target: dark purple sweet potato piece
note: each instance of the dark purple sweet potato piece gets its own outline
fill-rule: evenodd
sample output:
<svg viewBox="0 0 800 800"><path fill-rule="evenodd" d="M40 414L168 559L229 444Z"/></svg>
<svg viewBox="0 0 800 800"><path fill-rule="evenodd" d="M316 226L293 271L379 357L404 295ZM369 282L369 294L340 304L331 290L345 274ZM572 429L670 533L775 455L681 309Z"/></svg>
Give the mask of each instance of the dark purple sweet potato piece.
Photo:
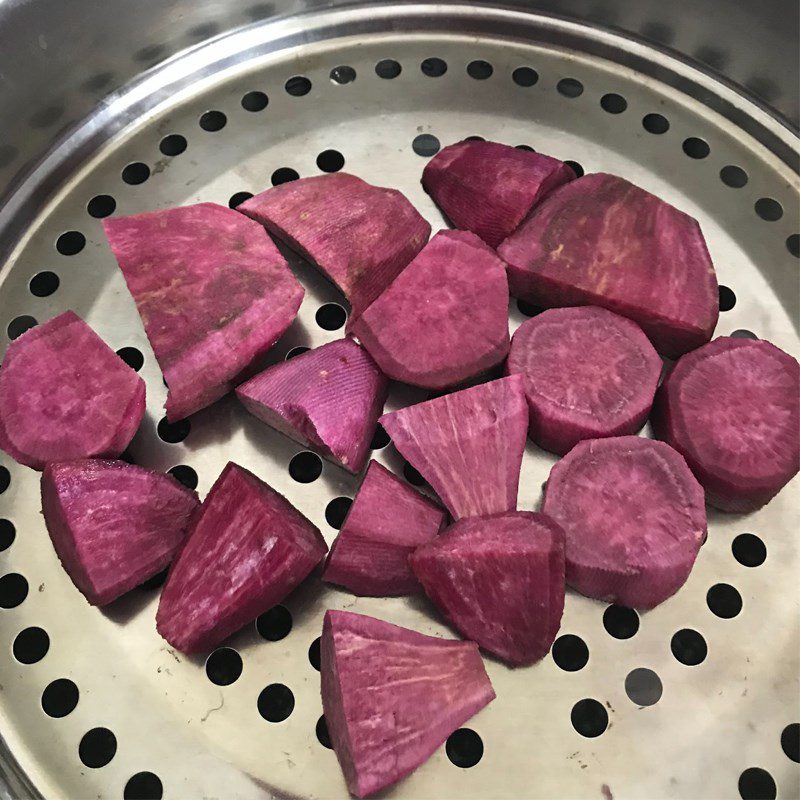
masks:
<svg viewBox="0 0 800 800"><path fill-rule="evenodd" d="M515 375L442 396L383 416L380 421L399 451L421 474L437 493L455 519L499 513L515 510L521 464L528 427L528 409L524 394L522 377Z"/></svg>
<svg viewBox="0 0 800 800"><path fill-rule="evenodd" d="M680 359L659 390L653 416L655 433L682 454L705 491L708 503L724 511L749 512L764 506L797 474L800 463L800 370L797 360L768 342L721 337Z"/></svg>
<svg viewBox="0 0 800 800"><path fill-rule="evenodd" d="M85 459L66 462L50 462L45 468L41 479L42 506L47 529L63 567L78 589L92 605L104 606L164 569L170 562L183 540L192 515L200 506L197 494L181 485L172 477L121 461L94 459Z"/></svg>
<svg viewBox="0 0 800 800"><path fill-rule="evenodd" d="M447 737L496 697L475 644L427 636L368 616L342 611L329 611L325 615L321 643L321 687L323 708L330 737L351 793L360 798L370 795L408 775L432 755Z"/></svg>
<svg viewBox="0 0 800 800"><path fill-rule="evenodd" d="M534 206L557 187L575 178L575 174L567 164L554 158L495 142L471 140L447 146L430 160L423 171L422 182L424 187L455 227L475 233L494 249L517 228Z"/></svg>
<svg viewBox="0 0 800 800"><path fill-rule="evenodd" d="M386 375L394 379L425 388L439 389L471 379L501 362L508 352L508 286L504 264L488 246L472 233L461 231L441 231L435 235L411 263L356 321L352 330Z"/></svg>
<svg viewBox="0 0 800 800"><path fill-rule="evenodd" d="M356 474L362 469L368 456L370 443L388 392L388 382L366 351L350 338L344 338L321 346L294 358L275 365L260 373L237 389L238 398L252 414L284 434L306 446L313 446L325 457Z"/></svg>
<svg viewBox="0 0 800 800"><path fill-rule="evenodd" d="M714 268L697 221L649 193L616 176L600 173L582 177L556 189L497 250L507 264L511 294L542 307L599 305L637 322L661 354L674 358L709 341L718 318L718 289Z"/></svg>
<svg viewBox="0 0 800 800"><path fill-rule="evenodd" d="M340 585L359 596L400 596L417 592L421 588L408 563L408 557L418 546L434 538L446 522L446 512L432 501L412 488L373 459L369 464L366 474L337 537L331 548L322 578L328 582Z"/></svg>
<svg viewBox="0 0 800 800"><path fill-rule="evenodd" d="M280 602L299 584L325 556L327 547L318 529L277 492L250 472L232 462L227 464L194 518L185 541L173 563L161 596L156 619L158 632L177 649L186 653L207 651L262 613Z"/></svg>
<svg viewBox="0 0 800 800"><path fill-rule="evenodd" d="M20 335L10 343L0 370L0 447L20 463L41 471L47 462L99 456L113 458L121 454L136 433L145 410L145 384L84 321L70 310Z"/></svg>
<svg viewBox="0 0 800 800"><path fill-rule="evenodd" d="M371 185L350 174L339 172L292 181L269 189L238 205L237 210L264 225L271 234L284 242L319 269L340 289L351 304L350 322L354 321L406 266L425 244L430 234L430 226L399 191Z"/></svg>
<svg viewBox="0 0 800 800"><path fill-rule="evenodd" d="M176 421L206 407L233 389L256 361L268 351L296 317L304 292L275 246L260 226L230 209L210 202L125 217L103 219L104 230L142 319L146 333L169 388L165 411L169 420Z"/></svg>
<svg viewBox="0 0 800 800"><path fill-rule="evenodd" d="M662 361L641 329L632 321L601 308L586 306L548 310L524 322L514 334L507 364L507 373L523 375L530 414L530 437L542 448L563 456L580 440L637 433L649 415L662 367Z"/></svg>
<svg viewBox="0 0 800 800"><path fill-rule="evenodd" d="M561 525L566 535L566 582L584 595L630 607L645 609L653 608L676 592L686 582L706 533L706 518L703 492L680 454L662 442L635 436L582 441L553 467L545 488L543 511Z"/></svg>
<svg viewBox="0 0 800 800"><path fill-rule="evenodd" d="M417 549L410 559L411 567L431 600L465 637L474 641L481 647L513 665L531 664L547 654L559 628L564 605L565 564L564 559L564 532L553 520L542 514L520 511L485 517L475 517L458 521L438 537Z"/></svg>

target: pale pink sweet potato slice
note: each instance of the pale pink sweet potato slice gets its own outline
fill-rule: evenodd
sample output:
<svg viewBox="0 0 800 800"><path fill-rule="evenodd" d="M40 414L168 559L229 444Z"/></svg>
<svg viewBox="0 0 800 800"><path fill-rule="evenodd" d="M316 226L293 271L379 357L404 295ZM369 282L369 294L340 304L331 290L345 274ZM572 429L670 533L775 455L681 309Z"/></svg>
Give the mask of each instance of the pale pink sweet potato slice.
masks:
<svg viewBox="0 0 800 800"><path fill-rule="evenodd" d="M723 511L748 512L764 506L797 474L800 463L800 367L795 359L767 341L720 337L680 359L659 390L653 417L655 432L682 454L705 491L707 502Z"/></svg>
<svg viewBox="0 0 800 800"><path fill-rule="evenodd" d="M326 611L321 640L321 683L322 703L330 737L351 793L360 798L373 794L405 777L431 756L451 734L496 697L475 643L430 637L368 616L342 611Z"/></svg>
<svg viewBox="0 0 800 800"><path fill-rule="evenodd" d="M430 160L423 171L422 182L424 187L455 227L475 233L494 249L516 229L535 206L555 188L575 178L573 170L563 162L545 155L490 141L469 140L457 143L444 148Z"/></svg>
<svg viewBox="0 0 800 800"><path fill-rule="evenodd" d="M354 321L406 266L425 244L430 234L430 227L400 191L371 185L350 174L338 172L293 181L268 189L239 205L236 210L263 224L271 234L288 245L324 273L342 292L351 304L350 322Z"/></svg>
<svg viewBox="0 0 800 800"><path fill-rule="evenodd" d="M47 462L99 456L113 458L122 453L137 431L145 410L145 384L85 322L70 310L27 331L9 344L0 372L0 447L20 463L41 471Z"/></svg>
<svg viewBox="0 0 800 800"><path fill-rule="evenodd" d="M435 537L446 521L446 513L442 508L398 478L374 459L369 464L363 481L355 497L338 535L331 548L322 578L327 582L341 585L359 596L400 596L417 592L421 589L408 563L408 556L419 546Z"/></svg>
<svg viewBox="0 0 800 800"><path fill-rule="evenodd" d="M633 321L601 308L587 306L548 310L524 322L514 334L507 364L507 373L523 375L530 412L530 437L542 448L561 455L566 453L580 440L636 433L644 424L649 414L662 369L662 362L649 340Z"/></svg>
<svg viewBox="0 0 800 800"><path fill-rule="evenodd" d="M441 231L434 236L410 264L355 322L352 331L371 354L383 372L390 378L426 388L439 389L459 383L479 375L502 361L508 352L508 286L504 264L489 247L474 234L463 231Z"/></svg>
<svg viewBox="0 0 800 800"><path fill-rule="evenodd" d="M230 209L211 203L200 204L102 220L106 235L141 316L146 333L168 385L166 415L170 421L180 420L207 406L232 390L293 322L305 292L274 245L259 225Z"/></svg>
<svg viewBox="0 0 800 800"><path fill-rule="evenodd" d="M719 312L717 278L703 236L697 221L651 194L617 176L600 173L585 176L555 189L497 250L507 264L511 294L542 307L601 305L638 323L662 355L674 358L710 340Z"/></svg>
<svg viewBox="0 0 800 800"><path fill-rule="evenodd" d="M106 605L167 567L183 540L192 515L200 506L197 495L169 476L116 460L84 459L72 461L47 463L41 479L42 506L47 529L63 567L78 589L93 606Z"/></svg>
<svg viewBox="0 0 800 800"><path fill-rule="evenodd" d="M564 555L564 532L553 520L543 514L519 511L484 517L475 517L458 521L439 536L418 548L410 558L411 567L431 600L465 637L474 641L482 648L513 665L531 664L547 654L559 629L564 605L565 568Z"/></svg>
<svg viewBox="0 0 800 800"><path fill-rule="evenodd" d="M516 508L519 478L528 425L528 410L521 376L515 375L449 394L385 415L379 420L399 451L420 473L437 493L455 519L506 512Z"/></svg>
<svg viewBox="0 0 800 800"><path fill-rule="evenodd" d="M635 436L582 441L552 468L545 490L543 511L561 525L566 535L566 582L578 591L590 597L634 608L649 609L669 598L686 582L706 533L706 518L703 491L680 454L664 443Z"/></svg>
<svg viewBox="0 0 800 800"><path fill-rule="evenodd" d="M370 442L388 392L388 382L367 352L351 339L345 338L321 346L268 368L238 388L237 395L248 411L277 430L304 445L314 447L325 457L356 474L362 469L368 456Z"/></svg>
<svg viewBox="0 0 800 800"><path fill-rule="evenodd" d="M325 557L327 547L318 529L277 492L250 472L230 462L216 481L193 520L185 540L173 563L161 596L156 619L158 633L177 649L186 653L207 651L262 613L282 601Z"/></svg>

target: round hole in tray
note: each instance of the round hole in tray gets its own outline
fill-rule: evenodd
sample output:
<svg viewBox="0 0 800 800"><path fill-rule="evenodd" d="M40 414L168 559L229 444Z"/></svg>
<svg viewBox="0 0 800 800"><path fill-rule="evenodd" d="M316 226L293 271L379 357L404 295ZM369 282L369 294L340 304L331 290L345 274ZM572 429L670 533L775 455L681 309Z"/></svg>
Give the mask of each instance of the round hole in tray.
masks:
<svg viewBox="0 0 800 800"><path fill-rule="evenodd" d="M712 613L721 618L728 619L735 617L741 612L743 604L742 597L736 588L728 584L722 583L717 583L708 590L706 598L707 604Z"/></svg>
<svg viewBox="0 0 800 800"><path fill-rule="evenodd" d="M602 109L608 113L613 114L620 114L626 111L627 107L627 100L622 96L615 93L607 93L601 97L600 104Z"/></svg>
<svg viewBox="0 0 800 800"><path fill-rule="evenodd" d="M540 307L521 299L517 299L517 308L522 314L528 317L533 317L539 315L544 310Z"/></svg>
<svg viewBox="0 0 800 800"><path fill-rule="evenodd" d="M582 177L585 173L583 166L579 162L572 160L565 160L565 162L573 171L578 178Z"/></svg>
<svg viewBox="0 0 800 800"><path fill-rule="evenodd" d="M132 369L138 372L144 364L144 357L140 350L134 347L126 346L117 351L117 355Z"/></svg>
<svg viewBox="0 0 800 800"><path fill-rule="evenodd" d="M781 746L786 756L793 761L800 763L800 723L791 723L784 728L781 734Z"/></svg>
<svg viewBox="0 0 800 800"><path fill-rule="evenodd" d="M393 79L400 75L402 68L400 64L396 60L390 59L383 59L376 64L375 71L378 76L383 79Z"/></svg>
<svg viewBox="0 0 800 800"><path fill-rule="evenodd" d="M285 721L292 713L295 703L295 699L291 690L283 684L273 683L264 688L259 695L257 702L258 713L266 720L275 723Z"/></svg>
<svg viewBox="0 0 800 800"><path fill-rule="evenodd" d="M318 326L323 329L329 331L337 330L344 326L347 316L345 309L337 303L326 303L318 308L315 315L315 320Z"/></svg>
<svg viewBox="0 0 800 800"><path fill-rule="evenodd" d="M338 151L333 149L329 149L322 152L317 156L316 163L317 167L321 170L328 173L337 172L342 169L345 163L344 156Z"/></svg>
<svg viewBox="0 0 800 800"><path fill-rule="evenodd" d="M166 581L168 574L168 568L165 569L140 584L139 588L145 590L154 590L160 588Z"/></svg>
<svg viewBox="0 0 800 800"><path fill-rule="evenodd" d="M781 204L773 198L768 198L764 197L757 200L754 207L757 214L763 221L777 221L781 219L783 215L783 208Z"/></svg>
<svg viewBox="0 0 800 800"><path fill-rule="evenodd" d="M757 767L751 767L743 771L740 776L738 782L738 790L740 795L743 800L774 800L777 796L777 788L774 780L770 774L764 769Z"/></svg>
<svg viewBox="0 0 800 800"><path fill-rule="evenodd" d="M122 179L126 184L133 185L139 185L145 182L150 176L150 168L145 164L141 162L132 162L124 167L121 174Z"/></svg>
<svg viewBox="0 0 800 800"><path fill-rule="evenodd" d="M727 186L733 188L743 188L748 182L748 176L744 169L736 165L726 165L720 169L720 180Z"/></svg>
<svg viewBox="0 0 800 800"><path fill-rule="evenodd" d="M71 256L80 253L84 248L86 241L84 234L75 230L71 230L63 233L57 238L56 245L57 252L66 256Z"/></svg>
<svg viewBox="0 0 800 800"><path fill-rule="evenodd" d="M79 700L79 689L71 679L61 678L53 681L46 686L41 697L41 705L44 712L49 716L55 718L63 718L72 712L76 707Z"/></svg>
<svg viewBox="0 0 800 800"><path fill-rule="evenodd" d="M87 212L94 218L104 218L114 213L116 206L116 200L111 195L103 194L92 197L87 205Z"/></svg>
<svg viewBox="0 0 800 800"><path fill-rule="evenodd" d="M353 67L346 65L342 65L333 68L330 72L330 80L335 83L341 85L352 83L356 78L356 72Z"/></svg>
<svg viewBox="0 0 800 800"><path fill-rule="evenodd" d="M288 636L292 629L293 625L293 620L290 612L284 605L277 605L258 616L256 623L256 627L257 631L262 638L268 641L279 641Z"/></svg>
<svg viewBox="0 0 800 800"><path fill-rule="evenodd" d="M619 605L613 604L607 607L603 615L603 624L606 631L614 638L622 640L632 638L638 631L640 623L638 613L633 609Z"/></svg>
<svg viewBox="0 0 800 800"><path fill-rule="evenodd" d="M581 670L589 661L589 650L583 639L573 634L565 634L556 639L552 647L552 657L557 666L565 671L573 672Z"/></svg>
<svg viewBox="0 0 800 800"><path fill-rule="evenodd" d="M42 271L33 276L29 284L29 289L32 294L37 297L47 297L53 294L58 288L60 284L60 279L56 273L49 271Z"/></svg>
<svg viewBox="0 0 800 800"><path fill-rule="evenodd" d="M420 65L420 68L423 74L428 77L439 77L445 74L447 70L447 64L443 59L436 57L431 57L423 60Z"/></svg>
<svg viewBox="0 0 800 800"><path fill-rule="evenodd" d="M692 629L685 628L678 631L673 635L671 642L671 650L675 658L681 663L688 666L694 666L698 665L704 661L707 655L707 645L703 636L698 632Z"/></svg>
<svg viewBox="0 0 800 800"><path fill-rule="evenodd" d="M521 145L516 145L515 148L518 149L530 152L536 152L534 148L526 144L519 144Z"/></svg>
<svg viewBox="0 0 800 800"><path fill-rule="evenodd" d="M464 141L480 141L484 142L487 140L483 137L478 135L472 135L465 137Z"/></svg>
<svg viewBox="0 0 800 800"><path fill-rule="evenodd" d="M18 633L13 642L12 650L14 657L18 662L26 665L36 663L42 660L49 650L50 640L46 631L39 627L28 627Z"/></svg>
<svg viewBox="0 0 800 800"><path fill-rule="evenodd" d="M642 120L642 125L647 132L654 134L664 134L669 130L670 124L666 117L657 113L647 113Z"/></svg>
<svg viewBox="0 0 800 800"><path fill-rule="evenodd" d="M17 338L28 330L34 327L38 324L37 320L33 317L29 315L21 315L11 320L7 327L7 336L12 340Z"/></svg>
<svg viewBox="0 0 800 800"><path fill-rule="evenodd" d="M483 755L484 749L481 737L474 730L467 728L460 728L452 733L448 738L445 747L446 753L450 761L455 765L462 768L470 768L479 763Z"/></svg>
<svg viewBox="0 0 800 800"><path fill-rule="evenodd" d="M559 80L556 87L559 94L565 97L572 99L579 97L584 92L584 85L577 79L568 77Z"/></svg>
<svg viewBox="0 0 800 800"><path fill-rule="evenodd" d="M16 535L16 530L14 525L9 519L0 519L0 551L7 550L14 542Z"/></svg>
<svg viewBox="0 0 800 800"><path fill-rule="evenodd" d="M273 172L271 176L271 182L273 186L275 186L295 180L299 179L299 173L294 169L287 167L280 167Z"/></svg>
<svg viewBox="0 0 800 800"><path fill-rule="evenodd" d="M305 346L297 346L288 351L285 357L286 361L290 360L310 350L310 348Z"/></svg>
<svg viewBox="0 0 800 800"><path fill-rule="evenodd" d="M157 432L160 439L165 442L172 444L180 443L189 435L191 428L191 422L187 419L180 420L173 423L169 422L165 416L158 423L157 428Z"/></svg>
<svg viewBox="0 0 800 800"><path fill-rule="evenodd" d="M597 700L590 698L586 698L576 702L571 711L571 721L574 728L580 735L589 738L597 737L605 731L608 725L608 713L604 706Z"/></svg>
<svg viewBox="0 0 800 800"><path fill-rule="evenodd" d="M229 198L228 203L229 208L234 209L239 205L247 200L251 199L254 195L252 193L244 191L240 191L235 193Z"/></svg>
<svg viewBox="0 0 800 800"><path fill-rule="evenodd" d="M20 605L27 597L29 588L27 580L20 573L9 573L0 577L0 608L11 609Z"/></svg>
<svg viewBox="0 0 800 800"><path fill-rule="evenodd" d="M710 154L710 147L706 141L697 137L688 137L682 144L682 148L685 154L691 158L696 159L704 159Z"/></svg>
<svg viewBox="0 0 800 800"><path fill-rule="evenodd" d="M414 486L421 487L426 485L426 479L407 461L406 461L403 468L403 473L407 481Z"/></svg>
<svg viewBox="0 0 800 800"><path fill-rule="evenodd" d="M312 85L310 80L304 76L293 76L286 81L285 86L285 90L290 96L299 97L308 94Z"/></svg>
<svg viewBox="0 0 800 800"><path fill-rule="evenodd" d="M227 123L227 118L225 114L218 110L208 110L201 115L198 122L201 129L207 132L217 132L223 129Z"/></svg>
<svg viewBox="0 0 800 800"><path fill-rule="evenodd" d="M436 154L440 148L440 142L438 138L432 134L424 133L416 136L412 142L412 150L418 155L425 157L430 157Z"/></svg>
<svg viewBox="0 0 800 800"><path fill-rule="evenodd" d="M308 651L308 658L309 662L314 669L318 671L320 670L320 662L321 652L320 654L321 640L319 636L310 644Z"/></svg>
<svg viewBox="0 0 800 800"><path fill-rule="evenodd" d="M0 494L4 493L10 485L11 479L9 470L4 466L0 465Z"/></svg>
<svg viewBox="0 0 800 800"><path fill-rule="evenodd" d="M796 258L800 258L800 234L796 233L788 236L786 240L786 247L790 254Z"/></svg>
<svg viewBox="0 0 800 800"><path fill-rule="evenodd" d="M237 651L229 647L221 647L213 651L206 660L205 669L208 679L217 686L226 686L232 684L239 678L242 672L243 664L241 657Z"/></svg>
<svg viewBox="0 0 800 800"><path fill-rule="evenodd" d="M315 728L316 737L320 744L329 749L332 749L332 745L329 734L326 720L323 714L317 721Z"/></svg>
<svg viewBox="0 0 800 800"><path fill-rule="evenodd" d="M196 490L199 481L197 473L191 466L180 464L171 468L168 472L172 476L188 489L192 490Z"/></svg>
<svg viewBox="0 0 800 800"><path fill-rule="evenodd" d="M736 296L734 291L725 285L719 285L718 291L719 295L719 308L721 312L729 311L735 307L736 303Z"/></svg>
<svg viewBox="0 0 800 800"><path fill-rule="evenodd" d="M382 426L379 423L376 427L375 432L371 441L370 446L371 450L381 449L387 446L391 440L388 434Z"/></svg>
<svg viewBox="0 0 800 800"><path fill-rule="evenodd" d="M754 333L746 329L738 329L733 331L730 335L731 337L755 340L758 340L758 336Z"/></svg>
<svg viewBox="0 0 800 800"><path fill-rule="evenodd" d="M159 149L162 154L170 157L182 154L187 149L187 141L185 137L179 134L169 134L162 139L159 145Z"/></svg>
<svg viewBox="0 0 800 800"><path fill-rule="evenodd" d="M652 670L645 668L637 668L628 673L625 680L625 691L630 700L638 706L648 706L653 705L659 701L663 692L663 687L659 676Z"/></svg>
<svg viewBox="0 0 800 800"><path fill-rule="evenodd" d="M259 91L249 91L241 99L241 104L242 108L249 112L259 112L263 110L267 107L269 100L266 93Z"/></svg>
<svg viewBox="0 0 800 800"><path fill-rule="evenodd" d="M512 74L512 79L516 85L523 87L529 87L534 85L538 82L539 76L536 70L526 66L515 68Z"/></svg>
<svg viewBox="0 0 800 800"><path fill-rule="evenodd" d="M79 745L79 756L82 763L86 766L92 768L100 768L108 764L116 754L117 744L116 738L112 731L103 727L98 727L88 731L82 738Z"/></svg>
<svg viewBox="0 0 800 800"><path fill-rule="evenodd" d="M745 567L757 567L765 562L767 555L767 550L765 545L759 537L751 533L744 533L737 536L732 543L732 552L736 560Z"/></svg>
<svg viewBox="0 0 800 800"><path fill-rule="evenodd" d="M338 530L342 525L353 502L351 498L342 496L335 498L328 503L325 510L325 516L326 520L330 526Z"/></svg>
<svg viewBox="0 0 800 800"><path fill-rule="evenodd" d="M308 451L303 451L295 455L291 460L289 466L289 472L291 477L296 481L300 483L310 483L314 481L321 475L323 466L320 457L315 453Z"/></svg>
<svg viewBox="0 0 800 800"><path fill-rule="evenodd" d="M478 80L487 80L493 73L493 66L488 62L484 60L472 60L467 67L467 74L472 78Z"/></svg>
<svg viewBox="0 0 800 800"><path fill-rule="evenodd" d="M160 800L163 795L163 786L161 781L158 776L151 772L147 771L143 771L135 774L128 780L124 788L123 796L124 800Z"/></svg>

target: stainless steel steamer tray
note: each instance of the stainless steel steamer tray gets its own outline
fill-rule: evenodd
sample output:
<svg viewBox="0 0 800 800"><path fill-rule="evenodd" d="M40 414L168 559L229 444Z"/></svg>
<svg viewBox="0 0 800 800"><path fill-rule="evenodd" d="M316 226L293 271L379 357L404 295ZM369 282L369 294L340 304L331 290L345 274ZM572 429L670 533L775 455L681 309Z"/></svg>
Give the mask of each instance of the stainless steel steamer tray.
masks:
<svg viewBox="0 0 800 800"><path fill-rule="evenodd" d="M521 145L624 176L700 219L723 287L718 334L758 335L798 355L798 177L788 166L797 140L762 110L687 64L620 36L546 17L476 6L416 6L330 11L242 30L177 56L113 97L42 162L2 213L9 256L0 276L2 347L25 326L72 308L134 364L141 353L148 392L147 416L130 449L135 462L162 470L185 464L203 496L229 458L269 480L333 540L339 497L352 497L358 482L327 462L313 482L315 461L297 446L248 415L230 397L172 429L159 426L166 389L130 297L103 236L99 217L209 200L225 203L238 192L257 192L294 170L302 177L341 166L371 182L401 189L437 229L443 218L420 187L421 169L438 146L473 135ZM791 798L800 795L797 755L799 622L797 481L764 510L745 517L710 513L710 534L686 587L658 609L631 618L570 592L555 652L534 667L514 670L486 659L498 698L459 735L386 796L409 798L723 798L764 795ZM319 675L312 662L325 608L350 608L431 634L452 635L422 600L357 599L311 579L278 610L234 636L207 669L203 658L187 658L171 650L154 631L158 589L139 589L104 612L89 607L58 565L40 514L37 474L1 455L0 504L0 697L4 770L16 794L77 798L162 796L166 798L347 797L334 753L319 741ZM305 266L296 266L308 290L297 321L272 353L279 360L296 346L315 346L341 336L337 292ZM520 507L535 508L554 458L529 445L522 471ZM390 445L373 455L402 473L403 463ZM388 408L420 400L422 392L396 390ZM511 329L525 317L511 301Z"/></svg>

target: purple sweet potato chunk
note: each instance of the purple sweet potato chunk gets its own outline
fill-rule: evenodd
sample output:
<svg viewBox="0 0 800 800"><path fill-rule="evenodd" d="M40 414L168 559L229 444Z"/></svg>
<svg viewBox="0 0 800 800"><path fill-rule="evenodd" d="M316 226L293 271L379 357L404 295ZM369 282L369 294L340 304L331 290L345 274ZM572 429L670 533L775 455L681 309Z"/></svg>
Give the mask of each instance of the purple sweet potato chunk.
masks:
<svg viewBox="0 0 800 800"><path fill-rule="evenodd" d="M800 368L794 358L768 342L721 337L681 358L660 388L657 396L653 420L656 433L682 454L706 493L706 501L722 511L749 512L764 506L797 474L800 461Z"/></svg>
<svg viewBox="0 0 800 800"><path fill-rule="evenodd" d="M494 249L517 228L534 206L557 187L575 178L575 174L567 164L554 158L494 142L471 140L447 146L430 160L423 171L422 182L424 187L455 227L475 233Z"/></svg>
<svg viewBox="0 0 800 800"><path fill-rule="evenodd" d="M231 390L287 329L297 314L304 292L282 256L260 226L235 211L209 202L130 216L103 220L104 230L139 311L147 335L169 388L165 412L170 421L177 421L213 403Z"/></svg>
<svg viewBox="0 0 800 800"><path fill-rule="evenodd" d="M430 599L465 637L474 641L481 647L513 665L531 664L547 654L559 629L564 605L565 564L564 559L564 532L553 520L542 514L520 511L484 517L475 517L458 521L437 538L417 549L410 559L411 566Z"/></svg>
<svg viewBox="0 0 800 800"><path fill-rule="evenodd" d="M706 533L706 517L703 491L680 454L662 442L635 436L582 441L552 468L545 490L543 511L561 525L566 535L566 582L584 595L630 607L645 609L653 608L675 593L686 582Z"/></svg>
<svg viewBox="0 0 800 800"><path fill-rule="evenodd" d="M70 310L20 335L10 343L0 371L0 447L20 463L41 471L48 461L77 459L88 457L115 457L121 454L136 433L145 410L145 384L85 322Z"/></svg>
<svg viewBox="0 0 800 800"><path fill-rule="evenodd" d="M488 246L472 233L461 231L443 231L436 234L411 263L356 321L352 329L385 374L394 379L425 388L440 389L476 376L501 362L509 350L508 319L508 286L504 264Z"/></svg>
<svg viewBox="0 0 800 800"><path fill-rule="evenodd" d="M543 307L593 305L605 307L638 323L661 354L674 358L709 341L718 318L718 289L714 268L697 221L649 193L617 176L600 173L582 177L557 188L497 250L507 264L511 294Z"/></svg>
<svg viewBox="0 0 800 800"><path fill-rule="evenodd" d="M340 585L359 596L400 596L418 592L421 588L408 563L408 557L417 547L434 538L446 522L446 513L442 508L398 478L375 460L369 462L366 474L338 535L331 548L322 578L328 582Z"/></svg>
<svg viewBox="0 0 800 800"><path fill-rule="evenodd" d="M368 456L369 446L388 392L388 382L366 351L350 338L344 338L324 345L266 369L237 389L237 397L253 415L303 445L314 447L325 457L356 474L362 469Z"/></svg>
<svg viewBox="0 0 800 800"><path fill-rule="evenodd" d="M427 636L368 616L342 611L329 611L325 615L321 640L321 687L323 708L330 737L351 793L362 799L402 779L424 762L457 729L496 697L475 644Z"/></svg>
<svg viewBox="0 0 800 800"><path fill-rule="evenodd" d="M288 245L323 272L343 293L352 306L350 321L354 321L408 264L425 244L430 234L430 226L399 191L371 185L350 174L339 172L292 181L269 189L238 205L237 210L264 225L271 234Z"/></svg>
<svg viewBox="0 0 800 800"><path fill-rule="evenodd" d="M601 308L586 306L548 310L524 322L513 336L507 367L508 374L523 374L530 413L530 437L543 449L563 455L581 440L635 434L644 424L650 411L663 364L649 340L633 321Z"/></svg>
<svg viewBox="0 0 800 800"><path fill-rule="evenodd" d="M185 541L173 563L160 599L157 615L157 628L162 637L179 650L186 653L207 651L262 613L280 602L299 584L325 556L327 547L318 529L277 492L250 472L232 462L227 464L194 517Z"/></svg>
<svg viewBox="0 0 800 800"><path fill-rule="evenodd" d="M380 421L399 451L422 475L436 492L455 519L472 516L481 516L515 510L521 465L528 425L528 410L521 376L514 375L436 398L383 416Z"/></svg>
<svg viewBox="0 0 800 800"><path fill-rule="evenodd" d="M42 507L47 528L61 563L77 588L92 605L104 606L162 570L169 564L183 540L192 515L200 506L197 494L181 485L172 477L121 461L94 459L85 459L66 462L51 462L45 467L41 481Z"/></svg>

